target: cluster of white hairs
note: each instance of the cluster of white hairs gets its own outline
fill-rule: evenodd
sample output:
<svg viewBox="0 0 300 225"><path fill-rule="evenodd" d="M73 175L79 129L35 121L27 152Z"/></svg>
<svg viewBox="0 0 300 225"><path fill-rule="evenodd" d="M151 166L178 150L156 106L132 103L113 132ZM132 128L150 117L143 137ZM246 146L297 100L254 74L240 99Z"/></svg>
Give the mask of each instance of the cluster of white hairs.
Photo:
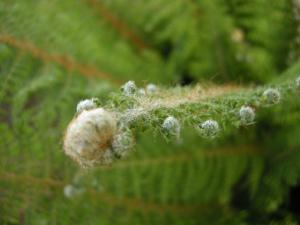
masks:
<svg viewBox="0 0 300 225"><path fill-rule="evenodd" d="M220 130L218 122L214 120L210 119L199 124L198 127L200 134L204 137L208 138L212 138L216 137Z"/></svg>
<svg viewBox="0 0 300 225"><path fill-rule="evenodd" d="M211 139L217 137L220 131L220 127L218 121L211 119L209 119L197 125L196 128L198 132L202 137ZM238 114L241 125L249 125L254 123L255 117L255 110L251 106L243 105L239 110ZM280 103L281 95L279 89L269 88L263 92L262 96L262 100L265 104L264 105L268 106ZM180 123L176 118L172 116L168 116L164 121L161 127L170 134L179 138L180 132ZM300 76L296 80L297 87L300 87Z"/></svg>
<svg viewBox="0 0 300 225"><path fill-rule="evenodd" d="M196 127L199 133L202 137L211 139L216 137L220 131L220 127L218 122L212 119L208 119L203 122L198 124ZM172 116L168 116L164 121L162 125L163 130L167 131L167 133L171 136L175 136L177 140L178 139L180 138L180 124L178 120L174 117ZM239 111L240 124L244 125L248 125L254 122L255 116L255 112L253 108L249 106L242 106Z"/></svg>
<svg viewBox="0 0 300 225"><path fill-rule="evenodd" d="M64 143L64 152L84 167L89 167L101 164L108 164L112 163L114 159L122 157L133 147L133 137L129 131L124 131L124 128L118 127L116 115L112 112L110 112L102 108L98 108L85 109L75 116L69 125L65 134ZM78 103L82 105L82 102Z"/></svg>
<svg viewBox="0 0 300 225"><path fill-rule="evenodd" d="M197 129L201 135L202 136L208 138L212 138L216 137L219 131L219 125L217 121L209 119L210 120L207 120L197 126ZM179 122L176 118L172 116L168 116L164 121L162 125L162 128L169 136L174 137L178 140L180 139L180 133L181 127Z"/></svg>
<svg viewBox="0 0 300 225"><path fill-rule="evenodd" d="M90 99L86 99L81 101L77 104L76 111L78 114L84 111L85 110L89 110L97 108L97 103L98 99L96 98L92 98Z"/></svg>
<svg viewBox="0 0 300 225"><path fill-rule="evenodd" d="M270 105L276 104L280 102L281 96L280 91L277 89L271 88L269 88L263 92L263 100L266 104L267 106Z"/></svg>
<svg viewBox="0 0 300 225"><path fill-rule="evenodd" d="M241 123L241 124L245 125L253 123L253 122L255 118L255 112L253 108L249 106L242 106L239 111L239 115Z"/></svg>
<svg viewBox="0 0 300 225"><path fill-rule="evenodd" d="M180 133L181 127L179 122L175 117L171 116L168 116L164 121L162 125L163 130L167 132L166 133L172 137L175 137L178 142L180 137Z"/></svg>
<svg viewBox="0 0 300 225"><path fill-rule="evenodd" d="M110 164L116 159L126 156L134 146L134 140L132 132L128 126L140 116L148 116L149 111L139 107L130 108L122 112L117 112L111 111L98 107L96 98L84 100L79 102L76 108L76 115L67 128L64 139L64 152L84 167L89 167L101 164ZM221 130L219 123L213 119L208 119L203 121L195 126L200 135L206 138L213 138L217 136ZM170 137L174 137L178 140L180 140L181 125L179 120L175 116L169 115L164 120L161 125L161 129ZM256 117L254 108L246 104L239 108L237 116L241 125L249 125L254 123ZM269 88L262 93L259 105L268 106L279 103L281 99L281 94L279 89ZM123 94L127 96L133 95L136 96L138 90L135 85L134 81L128 81L122 88ZM155 93L157 89L156 85L151 84L146 87L146 94ZM295 81L295 87L300 89L300 75ZM66 187L65 193L75 192L70 187Z"/></svg>
<svg viewBox="0 0 300 225"><path fill-rule="evenodd" d="M128 81L128 82L124 84L121 88L121 89L124 94L124 95L129 96L136 94L137 90L137 87L134 81Z"/></svg>
<svg viewBox="0 0 300 225"><path fill-rule="evenodd" d="M121 88L122 91L125 96L136 96L134 95L142 96L147 95L145 94L152 95L156 93L158 89L156 85L151 83L149 84L144 88L140 88L138 89L134 81L128 81L128 82L124 84Z"/></svg>

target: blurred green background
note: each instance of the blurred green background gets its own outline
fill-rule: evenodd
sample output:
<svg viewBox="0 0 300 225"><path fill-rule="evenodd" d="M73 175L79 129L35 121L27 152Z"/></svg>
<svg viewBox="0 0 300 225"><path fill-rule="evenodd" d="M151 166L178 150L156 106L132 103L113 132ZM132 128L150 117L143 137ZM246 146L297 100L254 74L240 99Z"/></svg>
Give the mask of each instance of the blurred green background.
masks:
<svg viewBox="0 0 300 225"><path fill-rule="evenodd" d="M274 78L285 75L292 68L299 68L300 38L299 30L300 4L298 0L65 0L0 0L0 224L10 225L85 224L138 224L206 224L298 224L300 220L300 152L300 113L299 95L284 99L284 105L263 109L257 116L257 125L228 131L215 141L205 141L188 129L183 131L183 142L180 146L170 143L151 131L136 133L137 148L129 157L109 167L103 167L88 171L82 170L63 153L62 142L65 128L74 115L77 101L97 96L104 105L110 93L119 90L121 84L129 80L135 80L140 87L150 82L170 86L194 84L200 82L230 83L248 86L266 85Z"/></svg>

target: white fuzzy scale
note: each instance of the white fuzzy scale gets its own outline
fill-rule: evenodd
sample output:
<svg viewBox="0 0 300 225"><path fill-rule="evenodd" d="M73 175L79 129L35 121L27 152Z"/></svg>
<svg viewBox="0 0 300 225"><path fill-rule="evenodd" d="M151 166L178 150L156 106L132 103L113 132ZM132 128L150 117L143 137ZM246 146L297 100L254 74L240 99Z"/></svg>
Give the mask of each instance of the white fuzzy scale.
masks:
<svg viewBox="0 0 300 225"><path fill-rule="evenodd" d="M157 86L154 84L148 84L146 87L147 93L149 94L153 94L157 92Z"/></svg>
<svg viewBox="0 0 300 225"><path fill-rule="evenodd" d="M253 122L255 118L255 113L253 109L251 107L247 106L242 106L239 112L240 119L242 124L248 124Z"/></svg>
<svg viewBox="0 0 300 225"><path fill-rule="evenodd" d="M121 88L124 95L129 96L134 95L136 93L137 89L137 87L134 81L128 81L128 82L124 84Z"/></svg>
<svg viewBox="0 0 300 225"><path fill-rule="evenodd" d="M83 100L78 103L76 108L76 112L79 113L80 113L86 110L89 110L97 108L97 106L93 99L85 99L87 100Z"/></svg>
<svg viewBox="0 0 300 225"><path fill-rule="evenodd" d="M172 116L168 116L164 121L162 125L162 128L166 131L171 135L178 137L180 136L180 126L179 122L176 118Z"/></svg>
<svg viewBox="0 0 300 225"><path fill-rule="evenodd" d="M206 120L205 122L201 123L199 127L200 127L200 131L203 136L209 138L213 138L218 134L219 130L219 125L217 121L213 120Z"/></svg>
<svg viewBox="0 0 300 225"><path fill-rule="evenodd" d="M270 105L274 104L278 104L279 103L281 99L281 95L279 91L279 90L271 88L270 88L266 90L265 90L263 94L263 99L266 103Z"/></svg>

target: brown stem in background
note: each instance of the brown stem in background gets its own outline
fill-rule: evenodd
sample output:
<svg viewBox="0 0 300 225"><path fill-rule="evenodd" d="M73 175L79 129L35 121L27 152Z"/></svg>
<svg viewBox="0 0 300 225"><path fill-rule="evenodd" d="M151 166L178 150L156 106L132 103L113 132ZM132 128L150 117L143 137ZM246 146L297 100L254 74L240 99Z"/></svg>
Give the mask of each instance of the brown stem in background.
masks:
<svg viewBox="0 0 300 225"><path fill-rule="evenodd" d="M95 0L87 0L88 3L96 10L97 10L104 20L108 23L125 39L126 39L139 50L141 51L144 49L149 47L140 37L129 28L127 24L126 24L119 18L111 12L102 4L99 1Z"/></svg>
<svg viewBox="0 0 300 225"><path fill-rule="evenodd" d="M149 202L139 198L122 196L123 197L118 197L110 193L105 192L100 192L90 188L91 189L86 189L88 195L90 195L92 199L98 199L113 207L119 206L131 211L139 211L143 213L147 213L152 212L160 214L171 213L182 215L188 215L201 212L202 213L208 212L213 208L220 210L231 210L224 205L212 204L199 205L195 204L182 204ZM130 161L114 165L114 167L121 169L125 167L140 166L146 166L164 163L170 163L183 162L195 160L195 157L203 157L208 158L229 156L227 157L242 156L258 156L264 153L256 146L239 146L235 147L227 147L219 149L213 149L205 151L200 151L195 155L189 155L186 153L185 155L169 156L162 158ZM18 183L19 186L23 185L36 186L45 186L51 188L55 188L63 190L63 188L70 182L48 178L39 178L28 175L23 175L7 172L0 172L1 181Z"/></svg>
<svg viewBox="0 0 300 225"><path fill-rule="evenodd" d="M197 158L207 158L226 157L230 157L253 156L259 156L264 154L264 152L260 150L258 146L240 146L232 147L228 146L230 147L225 147L217 149L200 150L195 154L192 155L187 153L176 154L172 154L167 156L154 158L136 160L116 162L113 166L108 166L99 168L100 172L102 170L127 169L125 168L139 167L156 166L161 164L182 163L197 160Z"/></svg>
<svg viewBox="0 0 300 225"><path fill-rule="evenodd" d="M112 75L105 72L99 71L96 67L79 63L77 62L69 56L51 54L35 46L35 45L24 40L20 40L8 34L3 34L3 32L0 36L0 43L3 43L22 51L30 54L34 57L39 59L45 62L51 62L55 63L59 65L68 71L74 71L79 73L87 77L97 77L106 80L110 81L115 84L119 84L124 83L119 80L115 80Z"/></svg>
<svg viewBox="0 0 300 225"><path fill-rule="evenodd" d="M131 197L117 197L110 193L99 192L93 189L87 189L87 194L91 197L92 201L96 199L105 203L112 207L124 207L124 209L135 212L136 211L143 213L156 213L162 215L166 213L172 213L176 215L188 215L197 213L201 212L203 213L207 212L212 208L219 208L219 210L227 210L224 207L216 204L210 205L200 205L190 204L180 205L178 204L147 202L142 199ZM41 186L60 189L62 195L64 186L68 183L57 180L46 178L37 178L32 176L26 175L21 175L13 173L5 172L1 172L0 175L2 181L9 182L17 182L22 189L22 185L37 186L41 185ZM21 191L19 194L23 194ZM35 195L37 194L35 190Z"/></svg>

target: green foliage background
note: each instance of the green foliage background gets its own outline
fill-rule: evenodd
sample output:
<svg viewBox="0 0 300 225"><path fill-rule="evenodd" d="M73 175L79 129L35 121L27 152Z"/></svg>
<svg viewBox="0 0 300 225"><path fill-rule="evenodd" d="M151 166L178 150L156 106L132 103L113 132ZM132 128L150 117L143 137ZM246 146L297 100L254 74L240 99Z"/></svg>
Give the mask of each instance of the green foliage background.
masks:
<svg viewBox="0 0 300 225"><path fill-rule="evenodd" d="M300 72L299 52L299 37L297 15L297 1L283 0L132 0L50 0L0 0L0 224L179 224L296 224L300 222L298 201L293 193L299 193L300 151L300 113L299 90L290 92L285 89L282 102L277 106L257 110L256 124L246 127L228 126L234 119L234 115L225 113L245 103L252 102L253 93L260 93L266 86L291 84ZM148 121L142 120L135 126L136 150L129 157L109 167L102 167L89 171L83 171L62 152L63 132L74 114L76 105L79 100L92 97L99 97L102 105L107 104L111 92L118 92L120 85L128 80L135 80L139 87L150 82L170 87L180 84L213 82L222 85L229 83L244 86L245 90L252 89L250 94L246 91L237 92L178 110L158 110L154 116L159 120ZM160 121L171 112L189 120L188 112L194 112L198 108L208 107L206 117L212 116L223 125L222 135L213 141L201 139L190 126L185 127L182 134L183 144L177 145L164 139L153 121ZM85 191L69 199L64 194L64 187L70 184Z"/></svg>

